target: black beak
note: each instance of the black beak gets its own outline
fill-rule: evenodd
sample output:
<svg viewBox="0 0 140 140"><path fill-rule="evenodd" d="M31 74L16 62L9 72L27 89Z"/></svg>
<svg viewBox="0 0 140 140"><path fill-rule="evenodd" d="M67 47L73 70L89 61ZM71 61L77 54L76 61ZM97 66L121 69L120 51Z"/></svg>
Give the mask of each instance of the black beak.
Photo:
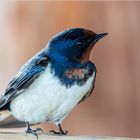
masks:
<svg viewBox="0 0 140 140"><path fill-rule="evenodd" d="M99 33L101 34L97 34L95 37L94 43L95 43L105 36L109 34L107 33Z"/></svg>

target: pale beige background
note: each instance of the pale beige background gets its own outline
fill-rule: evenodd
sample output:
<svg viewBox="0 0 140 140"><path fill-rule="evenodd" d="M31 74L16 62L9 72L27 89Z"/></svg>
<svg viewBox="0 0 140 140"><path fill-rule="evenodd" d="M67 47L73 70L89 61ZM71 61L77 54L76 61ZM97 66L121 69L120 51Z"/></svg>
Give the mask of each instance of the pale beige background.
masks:
<svg viewBox="0 0 140 140"><path fill-rule="evenodd" d="M48 40L50 38L55 34L65 29L73 27L83 27L88 28L97 32L107 32L110 34L96 45L91 54L91 59L96 65L98 71L95 89L93 95L83 103L76 108L65 120L63 124L63 128L68 129L70 134L81 135L81 134L90 135L125 136L134 137L140 137L140 2L21 2L17 3L11 2L0 2L0 63L0 92L3 92L8 82L21 66L26 61L37 52L44 47ZM43 124L46 129L55 128L53 125Z"/></svg>

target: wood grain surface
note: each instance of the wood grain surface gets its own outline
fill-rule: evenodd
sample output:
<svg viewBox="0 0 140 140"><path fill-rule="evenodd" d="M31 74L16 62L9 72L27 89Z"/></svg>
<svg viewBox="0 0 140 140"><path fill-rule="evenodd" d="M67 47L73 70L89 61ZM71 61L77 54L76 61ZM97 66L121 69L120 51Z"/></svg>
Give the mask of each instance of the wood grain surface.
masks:
<svg viewBox="0 0 140 140"><path fill-rule="evenodd" d="M38 139L39 140L103 140L101 139L108 140L113 140L111 139L116 140L137 140L140 138L134 138L118 137L103 137L87 136L55 136L48 134L39 134ZM11 133L7 132L1 132L0 135L0 140L37 140L37 138L33 135L31 134L25 135L25 133L21 133L9 132Z"/></svg>

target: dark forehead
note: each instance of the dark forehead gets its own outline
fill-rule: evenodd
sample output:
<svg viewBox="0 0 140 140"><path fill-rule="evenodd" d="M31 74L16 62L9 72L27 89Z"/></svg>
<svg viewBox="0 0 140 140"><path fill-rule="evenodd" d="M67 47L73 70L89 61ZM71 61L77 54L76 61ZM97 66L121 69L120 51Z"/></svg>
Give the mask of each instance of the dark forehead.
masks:
<svg viewBox="0 0 140 140"><path fill-rule="evenodd" d="M62 32L61 32L54 37L66 38L67 40L67 38L74 39L80 37L78 38L82 37L80 38L85 38L92 35L95 35L96 33L90 30L82 28L74 28L66 30Z"/></svg>
<svg viewBox="0 0 140 140"><path fill-rule="evenodd" d="M56 35L49 41L50 45L54 44L61 41L62 43L62 40L70 40L81 39L85 39L89 37L89 36L93 36L97 34L96 33L90 30L82 28L71 28L73 29L69 29L61 32Z"/></svg>
<svg viewBox="0 0 140 140"><path fill-rule="evenodd" d="M74 29L69 29L62 32L57 35L64 38L68 38L75 39L75 38L84 36L84 32L85 34L84 29L80 28L72 28Z"/></svg>

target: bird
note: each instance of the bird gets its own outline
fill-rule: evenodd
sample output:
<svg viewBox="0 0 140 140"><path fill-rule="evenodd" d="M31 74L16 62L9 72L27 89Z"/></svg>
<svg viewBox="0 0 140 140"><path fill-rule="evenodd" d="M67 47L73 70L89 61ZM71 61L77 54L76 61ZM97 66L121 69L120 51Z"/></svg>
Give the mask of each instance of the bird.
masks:
<svg viewBox="0 0 140 140"><path fill-rule="evenodd" d="M71 28L63 31L57 34L49 40L46 46L39 52L25 63L16 74L9 83L6 89L0 98L0 115L1 121L4 120L3 114L8 111L15 118L20 121L26 123L27 127L26 133L31 133L38 137L38 131L43 131L41 128L31 129L31 125L38 124L45 122L49 122L54 124L58 127L59 131L50 130L50 132L54 134L61 135L66 135L69 131L64 131L61 126L61 124L63 121L75 107L86 99L91 95L94 88L97 70L95 64L89 60L90 54L93 47L99 40L109 33L96 33L91 30L83 28Z"/></svg>

